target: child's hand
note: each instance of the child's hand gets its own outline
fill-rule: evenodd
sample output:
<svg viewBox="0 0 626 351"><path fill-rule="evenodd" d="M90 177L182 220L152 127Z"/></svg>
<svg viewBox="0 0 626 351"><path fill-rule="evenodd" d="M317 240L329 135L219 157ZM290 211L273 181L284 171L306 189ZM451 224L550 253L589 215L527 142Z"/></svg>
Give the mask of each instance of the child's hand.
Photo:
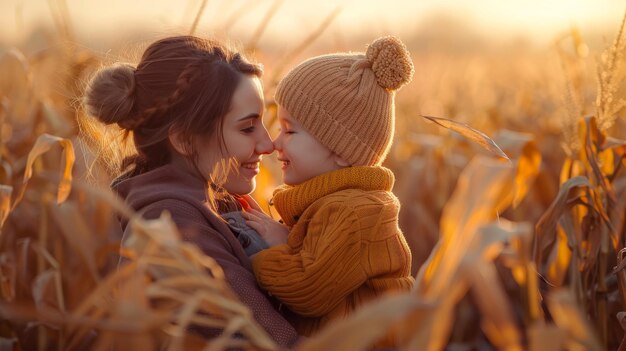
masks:
<svg viewBox="0 0 626 351"><path fill-rule="evenodd" d="M251 211L242 212L243 217L246 219L246 224L258 232L261 236L268 244L270 247L287 243L287 238L289 230L288 227L276 221L264 213L254 209L249 210Z"/></svg>

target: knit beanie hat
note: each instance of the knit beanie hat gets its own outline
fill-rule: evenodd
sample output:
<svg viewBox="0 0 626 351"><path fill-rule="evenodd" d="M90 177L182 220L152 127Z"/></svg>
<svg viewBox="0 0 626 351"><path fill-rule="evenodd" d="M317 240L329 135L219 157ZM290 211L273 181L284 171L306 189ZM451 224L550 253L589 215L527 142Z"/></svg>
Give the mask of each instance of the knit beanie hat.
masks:
<svg viewBox="0 0 626 351"><path fill-rule="evenodd" d="M395 91L405 84L411 81L414 71L413 64L405 45L396 37L385 37L376 40L368 47L366 53L340 53L318 56L305 61L290 71L278 85L275 95L276 102L288 111L292 117L300 123L321 143L352 165L376 166L381 164L387 155L393 138L395 122L394 99Z"/></svg>

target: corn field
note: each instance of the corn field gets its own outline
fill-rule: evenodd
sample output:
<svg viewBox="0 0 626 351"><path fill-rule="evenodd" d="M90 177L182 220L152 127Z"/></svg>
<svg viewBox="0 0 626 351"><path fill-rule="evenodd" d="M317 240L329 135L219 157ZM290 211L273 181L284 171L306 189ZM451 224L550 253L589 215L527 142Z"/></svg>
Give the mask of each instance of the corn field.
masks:
<svg viewBox="0 0 626 351"><path fill-rule="evenodd" d="M398 337L398 350L626 350L626 77L624 17L604 50L587 56L583 36L576 29L556 40L549 52L524 56L499 54L471 57L415 51L407 41L416 66L416 80L398 94L396 136L386 165L397 175L394 190L402 205L399 223L413 251L414 290L384 297L296 345L296 350L365 350L392 329ZM0 48L0 350L223 350L237 348L252 350L280 350L227 285L220 267L193 245L180 240L176 227L165 212L158 220L143 220L108 190L118 156L110 147L119 131L96 126L79 104L86 80L111 57L74 45L70 32L58 20L59 32L49 49L27 54L18 48ZM268 107L266 121L269 130L276 128L276 110L271 97L279 79L334 20L333 12L295 48L278 54L259 51L257 44L271 15L257 27L244 49L265 64L264 84ZM278 164L269 157L258 178L257 200L266 207L273 188L281 182ZM133 233L123 251L119 249L119 216L131 218ZM189 331L192 325L224 329L221 335L209 341ZM115 269L120 255L130 263ZM197 31L197 17L188 32ZM349 49L362 50L361 42Z"/></svg>

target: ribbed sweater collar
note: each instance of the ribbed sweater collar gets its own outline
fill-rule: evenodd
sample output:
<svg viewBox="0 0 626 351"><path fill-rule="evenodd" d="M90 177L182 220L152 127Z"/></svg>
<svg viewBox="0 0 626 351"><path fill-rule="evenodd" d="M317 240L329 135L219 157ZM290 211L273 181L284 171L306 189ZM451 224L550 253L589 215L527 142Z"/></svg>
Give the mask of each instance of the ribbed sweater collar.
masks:
<svg viewBox="0 0 626 351"><path fill-rule="evenodd" d="M322 174L298 185L293 186L283 185L274 190L273 203L285 223L290 226L294 224L302 213L315 201L327 195L346 189L377 190L391 191L394 181L394 177L392 171L384 167L368 166L357 166L339 169L335 171Z"/></svg>

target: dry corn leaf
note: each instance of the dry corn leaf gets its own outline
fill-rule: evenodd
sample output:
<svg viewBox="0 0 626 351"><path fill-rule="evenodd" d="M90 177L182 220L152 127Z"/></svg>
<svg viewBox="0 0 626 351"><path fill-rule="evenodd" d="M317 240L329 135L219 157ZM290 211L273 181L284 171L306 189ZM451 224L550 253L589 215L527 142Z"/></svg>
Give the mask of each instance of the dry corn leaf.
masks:
<svg viewBox="0 0 626 351"><path fill-rule="evenodd" d="M29 85L28 66L27 60L21 52L16 49L10 49L2 54L0 57L0 76L3 77L0 81L0 96L10 96L18 92L22 92L27 89L28 85Z"/></svg>
<svg viewBox="0 0 626 351"><path fill-rule="evenodd" d="M172 248L174 253L180 253L178 249L181 242L179 233L174 222L168 212L163 212L160 218L152 220L144 220L141 216L137 215L131 218L128 224L132 229L133 233L125 242L123 246L135 250L140 257L145 250L149 249L149 245L156 244L165 248Z"/></svg>
<svg viewBox="0 0 626 351"><path fill-rule="evenodd" d="M612 273L617 275L619 292L622 300L622 304L626 307L626 248L619 250L617 257L617 264Z"/></svg>
<svg viewBox="0 0 626 351"><path fill-rule="evenodd" d="M571 196L571 192L576 190L581 187L591 187L588 178L581 176L576 176L566 181L561 187L556 197L550 206L536 224L536 237L533 254L535 260L535 264L540 268L542 258L545 250L554 243L556 236L556 227L557 223L561 217L572 205L568 205Z"/></svg>
<svg viewBox="0 0 626 351"><path fill-rule="evenodd" d="M68 123L65 117L61 115L55 106L52 101L44 99L41 106L43 115L46 119L48 123L47 124L49 127L48 131L56 135L60 135L67 136L71 134L74 128L73 124Z"/></svg>
<svg viewBox="0 0 626 351"><path fill-rule="evenodd" d="M124 280L129 278L135 271L135 266L131 263L123 265L117 270L110 274L97 285L94 288L89 295L85 296L78 307L71 312L71 319L78 320L83 320L83 323L73 323L68 326L68 347L80 344L85 336L101 319L106 320L106 317L112 315L116 309L112 302L113 301L117 304L122 304L126 301L122 299L113 299L115 290ZM149 321L158 322L163 319L153 318ZM116 320L110 320L110 323L116 324ZM144 295L141 290L139 295Z"/></svg>
<svg viewBox="0 0 626 351"><path fill-rule="evenodd" d="M18 347L18 339L16 338L10 338L0 337L0 351L15 351L19 350Z"/></svg>
<svg viewBox="0 0 626 351"><path fill-rule="evenodd" d="M197 247L181 240L173 221L167 213L163 213L160 218L153 220L144 220L139 217L131 218L132 233L126 242L126 249L136 249L140 254L135 255L131 262L137 267L132 275L135 280L142 277L153 282L140 289L147 301L158 302L152 307L162 308L170 314L169 323L161 325L161 329L170 324L177 328L167 328L174 338L172 346L179 347L184 341L188 324L223 329L231 335L240 334L246 337L255 347L265 350L274 350L278 348L267 334L254 320L251 311L242 304L226 283L222 269L213 259L202 254ZM124 295L131 296L138 289L136 281L125 279L121 285ZM229 345L240 343L225 335L216 345Z"/></svg>
<svg viewBox="0 0 626 351"><path fill-rule="evenodd" d="M594 182L595 183L601 186L609 200L613 202L616 201L614 192L606 174L603 173L598 159L600 151L600 146L604 144L605 137L603 133L598 129L595 117L588 117L580 121L580 137L583 147L580 152L580 158L589 170L588 178L592 173ZM603 208L601 212L605 212Z"/></svg>
<svg viewBox="0 0 626 351"><path fill-rule="evenodd" d="M601 224L597 214L592 210L581 220L581 231L583 234L583 240L580 246L583 256L588 256L588 261L584 263L589 267L594 265L598 257L598 253L599 253L603 244L605 234L603 232L605 228Z"/></svg>
<svg viewBox="0 0 626 351"><path fill-rule="evenodd" d="M221 267L211 258L201 253L195 245L184 242L180 240L180 235L176 226L168 212L163 212L160 218L153 220L144 220L137 216L132 219L129 224L133 227L133 234L124 242L124 247L134 249L138 255L140 261L144 259L148 259L152 256L141 254L152 250L156 250L170 255L183 264L182 267L187 273L196 272L203 272L207 268L212 276L219 280L224 280L224 273ZM164 270L157 278L164 278L168 276Z"/></svg>
<svg viewBox="0 0 626 351"><path fill-rule="evenodd" d="M617 200L616 205L609 209L609 215L610 221L613 225L614 231L612 231L614 243L614 251L618 252L621 248L626 247L626 237L625 237L619 233L623 233L626 227L626 177L622 177L614 181L614 186L617 196Z"/></svg>
<svg viewBox="0 0 626 351"><path fill-rule="evenodd" d="M31 283L34 279L37 273L37 270L35 266L35 260L32 259L33 253L33 244L34 240L28 237L18 240L14 248L17 274L16 285L17 292L20 292L26 295L30 296L31 292Z"/></svg>
<svg viewBox="0 0 626 351"><path fill-rule="evenodd" d="M505 247L499 257L499 262L510 268L512 276L515 281L520 287L522 291L521 298L521 303L524 307L525 319L531 323L543 320L544 315L541 306L542 297L539 288L538 276L536 267L534 263L531 259L532 251L532 243L534 236L531 228L527 228L528 232L514 237L510 239L509 248Z"/></svg>
<svg viewBox="0 0 626 351"><path fill-rule="evenodd" d="M95 230L90 229L78 207L73 202L67 202L60 205L51 205L49 208L52 216L69 246L73 248L74 252L78 253L92 278L96 282L100 281L100 276L96 259L98 255L98 248L105 243L95 235Z"/></svg>
<svg viewBox="0 0 626 351"><path fill-rule="evenodd" d="M72 144L70 140L47 134L40 135L28 155L27 161L25 169L22 187L13 205L14 208L21 200L24 194L27 184L33 173L33 165L35 160L40 156L50 150L53 145L60 144L63 148L63 155L61 169L61 175L57 193L57 203L62 203L68 196L71 190L72 180L72 168L75 160L75 156Z"/></svg>
<svg viewBox="0 0 626 351"><path fill-rule="evenodd" d="M616 316L623 330L626 332L626 312L618 312ZM622 351L626 350L626 334L625 334L622 340L618 349L618 351Z"/></svg>
<svg viewBox="0 0 626 351"><path fill-rule="evenodd" d="M500 350L522 350L521 337L516 324L512 308L500 281L494 265L476 258L472 260L465 260L463 267L463 271L468 278L471 292L481 312L481 327L490 341Z"/></svg>
<svg viewBox="0 0 626 351"><path fill-rule="evenodd" d="M425 303L411 293L387 296L359 308L353 315L330 325L314 337L304 341L296 350L300 351L335 350L366 350L389 331L393 324L403 318L409 313L425 314L434 307ZM416 329L420 327L416 325L412 325Z"/></svg>
<svg viewBox="0 0 626 351"><path fill-rule="evenodd" d="M496 132L493 137L494 142L512 159L516 159L522 156L523 149L529 142L533 141L535 137L532 134L519 132L505 129L501 129Z"/></svg>
<svg viewBox="0 0 626 351"><path fill-rule="evenodd" d="M499 213L505 210L511 203L513 196L511 191L513 179L513 168L509 164L500 162L484 156L476 156L463 171L457 182L457 186L450 200L444 209L441 220L441 238L434 250L419 271L416 280L416 289L423 292L429 291L426 296L432 297L444 293L468 248L467 243L471 242L481 226L491 222L497 218Z"/></svg>
<svg viewBox="0 0 626 351"><path fill-rule="evenodd" d="M589 260L595 260L595 257L589 257L589 239L595 231L590 226L591 223L597 224L596 220L598 216L594 213L593 209L586 205L588 203L589 193L588 189L582 192L581 197L571 200L571 204L581 205L579 206L574 206L560 218L558 227L562 230L562 241L560 250L565 253L564 257L559 259L561 262L571 258L572 262L569 266L571 273L584 270L584 264L592 262ZM570 284L574 284L580 277L578 273L573 276L569 275Z"/></svg>
<svg viewBox="0 0 626 351"><path fill-rule="evenodd" d="M626 140L623 140L611 137L607 137L603 146L602 144L602 149L605 150L609 149L613 150L616 161L615 168L619 168L620 161L622 166L626 166Z"/></svg>
<svg viewBox="0 0 626 351"><path fill-rule="evenodd" d="M588 192L587 197L591 199L592 205L590 208L592 215L594 215L598 218L594 218L602 221L605 226L612 232L615 232L615 228L610 220L608 215L607 208L614 207L618 200L613 201L605 207L604 203L607 201L610 201L607 196L603 196L605 193L601 191L597 188L589 188L585 190Z"/></svg>
<svg viewBox="0 0 626 351"><path fill-rule="evenodd" d="M120 332L110 332L104 331L99 335L91 350L96 351L123 350L160 350L162 346L155 342L155 336L147 332L136 332L132 333Z"/></svg>
<svg viewBox="0 0 626 351"><path fill-rule="evenodd" d="M626 312L622 311L623 312L618 312L616 315L616 317L620 325L625 332L626 330Z"/></svg>
<svg viewBox="0 0 626 351"><path fill-rule="evenodd" d="M603 150L615 148L620 148L626 146L626 140L621 139L610 136L605 136L604 142L601 146L602 151Z"/></svg>
<svg viewBox="0 0 626 351"><path fill-rule="evenodd" d="M8 185L0 185L0 227L1 229L11 210L11 198L13 190L13 187Z"/></svg>
<svg viewBox="0 0 626 351"><path fill-rule="evenodd" d="M582 194L581 198L576 198L571 200L570 205L581 205L571 207L571 210L563 214L559 220L558 225L564 232L569 246L573 248L580 248L584 240L586 240L588 236L583 231L583 222L590 212L587 206L582 206L585 202L586 196Z"/></svg>
<svg viewBox="0 0 626 351"><path fill-rule="evenodd" d="M58 294L59 290L58 285L60 282L60 273L55 269L50 269L38 274L33 283L33 301L38 310L49 309L53 309L60 312L64 312L64 307L62 303L58 303L63 300L63 297Z"/></svg>
<svg viewBox="0 0 626 351"><path fill-rule="evenodd" d="M0 160L2 167L0 170L3 173L0 179L0 183L8 183L12 178L12 168L5 162L4 157L5 154L8 149L6 146L6 140L9 135L6 135L5 131L8 127L8 123L6 123L7 118L9 115L9 99L0 95Z"/></svg>
<svg viewBox="0 0 626 351"><path fill-rule="evenodd" d="M526 223L513 223L500 218L499 222L483 226L473 238L459 268L460 274L468 279L472 293L480 308L482 317L481 324L485 333L494 345L503 350L521 350L521 338L514 320L513 313L499 280L494 266L486 262L494 259L499 256L506 243L520 237L530 235L531 231L530 225Z"/></svg>
<svg viewBox="0 0 626 351"><path fill-rule="evenodd" d="M148 289L150 298L167 299L178 302L174 305L170 305L168 309L173 313L172 320L178 328L172 332L176 336L184 335L185 327L190 324L221 329L227 334L232 335L236 333L247 336L256 346L264 350L274 350L278 347L257 324L248 308L238 301L234 295L223 284L221 289L207 288L207 284L200 284L208 280L197 276L193 278L197 281L194 293L189 294L177 292L179 288L169 289L169 293L163 290L155 295L154 283ZM219 342L231 342L228 340L223 340Z"/></svg>
<svg viewBox="0 0 626 351"><path fill-rule="evenodd" d="M606 150L599 151L597 155L597 159L599 164L600 172L608 178L609 176L613 175L616 170L616 166L618 166L615 161L615 154L614 149L604 149Z"/></svg>
<svg viewBox="0 0 626 351"><path fill-rule="evenodd" d="M539 282L536 265L531 261L525 265L526 280L525 278L526 292L526 301L527 309L526 309L530 321L533 322L540 320L545 316L541 304L543 299L539 287Z"/></svg>
<svg viewBox="0 0 626 351"><path fill-rule="evenodd" d="M556 325L563 330L568 333L567 338L568 349L574 349L599 351L603 349L598 341L583 312L581 312L575 299L569 290L565 289L561 289L551 292L547 299L548 307Z"/></svg>
<svg viewBox="0 0 626 351"><path fill-rule="evenodd" d="M4 252L0 254L0 295L4 301L10 302L14 301L16 292L16 281L17 271L15 259L13 252Z"/></svg>
<svg viewBox="0 0 626 351"><path fill-rule="evenodd" d="M570 248L570 244L564 230L559 226L557 226L557 234L555 238L555 242L546 260L545 266L546 274L546 278L553 286L562 287L569 271L572 257L572 252Z"/></svg>
<svg viewBox="0 0 626 351"><path fill-rule="evenodd" d="M496 219L498 212L510 205L513 197L510 190L512 182L512 167L488 158L478 157L469 164L459 178L455 192L444 210L442 218L442 237L430 258L421 268L417 280L419 284L416 288L419 295L435 299L450 293L450 289L458 284L459 276L465 277L467 273L460 267L466 267L471 260L493 259L499 255L506 242L525 235L530 235L531 229L528 224L516 224L503 220L498 224L486 225ZM492 315L493 320L486 320L484 325L493 342L511 349L521 349L519 332L513 322L512 312L499 311ZM441 314L432 328L438 330L439 341L429 341L423 337L412 339L411 347L424 348L424 344L416 341L416 339L429 344L429 349L436 350L441 349L445 345L453 318L450 314L454 307L449 306L434 313ZM505 301L503 294L499 299Z"/></svg>
<svg viewBox="0 0 626 351"><path fill-rule="evenodd" d="M44 247L37 241L31 245L33 249L38 255L38 274L33 280L33 299L38 310L48 310L50 306L53 312L57 313L57 311L64 313L66 312L65 299L65 295L63 291L63 284L60 270L61 266L56 258ZM44 271L45 266L50 266L51 268ZM44 304L43 301L49 301L49 304ZM44 294L50 295L45 298ZM40 281L40 285L36 283Z"/></svg>
<svg viewBox="0 0 626 351"><path fill-rule="evenodd" d="M422 117L450 130L457 132L497 156L510 161L509 157L505 154L495 142L484 133L471 127L467 124L444 118L422 115Z"/></svg>
<svg viewBox="0 0 626 351"><path fill-rule="evenodd" d="M517 170L515 180L515 193L512 205L514 209L523 200L540 171L541 161L541 155L534 142L530 141L524 146L521 157L517 161Z"/></svg>
<svg viewBox="0 0 626 351"><path fill-rule="evenodd" d="M154 323L161 323L165 322L150 307L149 302L144 293L147 284L147 280L141 269L137 270L133 265L131 269L126 271L124 276L125 280L117 280L121 283L116 286L118 294L115 294L115 299L111 298L112 290L104 291L104 301L92 300L97 303L91 307L96 316L101 316L108 322L109 328L100 328L93 350L108 350L112 348L117 349L131 349L136 346L140 349L154 350L155 348L152 331L162 326ZM86 334L90 332L90 328L82 328L78 325L70 345L76 346L82 341Z"/></svg>
<svg viewBox="0 0 626 351"><path fill-rule="evenodd" d="M253 347L248 341L237 338L236 333L245 328L248 323L249 319L238 316L230 319L220 335L210 341L207 347L209 351L216 351L236 349L249 349ZM274 351L278 351L279 349L277 345L272 342L267 345L254 345L261 350ZM182 350L182 343L180 348Z"/></svg>
<svg viewBox="0 0 626 351"><path fill-rule="evenodd" d="M542 323L536 323L528 328L528 337L529 351L545 351L564 350L566 335L565 331L554 325L546 325Z"/></svg>
<svg viewBox="0 0 626 351"><path fill-rule="evenodd" d="M581 161L577 159L566 158L563 163L561 170L559 181L559 185L563 185L568 179L578 176L586 176L583 165Z"/></svg>
<svg viewBox="0 0 626 351"><path fill-rule="evenodd" d="M110 207L120 216L123 218L131 218L136 215L135 211L122 199L109 188L106 189L99 187L80 179L73 179L72 184L73 187L79 190L88 197L106 204L105 206Z"/></svg>
<svg viewBox="0 0 626 351"><path fill-rule="evenodd" d="M467 293L468 287L467 278L458 271L455 278L446 291L430 301L434 306L434 311L428 313L424 313L420 311L416 314L409 315L407 319L402 322L400 338L402 342L400 345L400 351L420 350L431 351L443 350L449 341L451 330L455 321L455 308L460 300Z"/></svg>
<svg viewBox="0 0 626 351"><path fill-rule="evenodd" d="M505 245L515 239L522 236L530 236L532 232L532 226L528 223L518 223L509 221L505 219L498 219L498 221L487 224L479 228L479 233L475 236L470 244L470 249L467 254L477 255L483 259L491 261L500 255Z"/></svg>
<svg viewBox="0 0 626 351"><path fill-rule="evenodd" d="M494 140L502 149L508 155L513 159L516 166L515 185L515 193L512 205L514 209L523 200L539 173L542 158L541 154L534 141L532 135L525 133L521 133L505 130L501 130L494 136Z"/></svg>

